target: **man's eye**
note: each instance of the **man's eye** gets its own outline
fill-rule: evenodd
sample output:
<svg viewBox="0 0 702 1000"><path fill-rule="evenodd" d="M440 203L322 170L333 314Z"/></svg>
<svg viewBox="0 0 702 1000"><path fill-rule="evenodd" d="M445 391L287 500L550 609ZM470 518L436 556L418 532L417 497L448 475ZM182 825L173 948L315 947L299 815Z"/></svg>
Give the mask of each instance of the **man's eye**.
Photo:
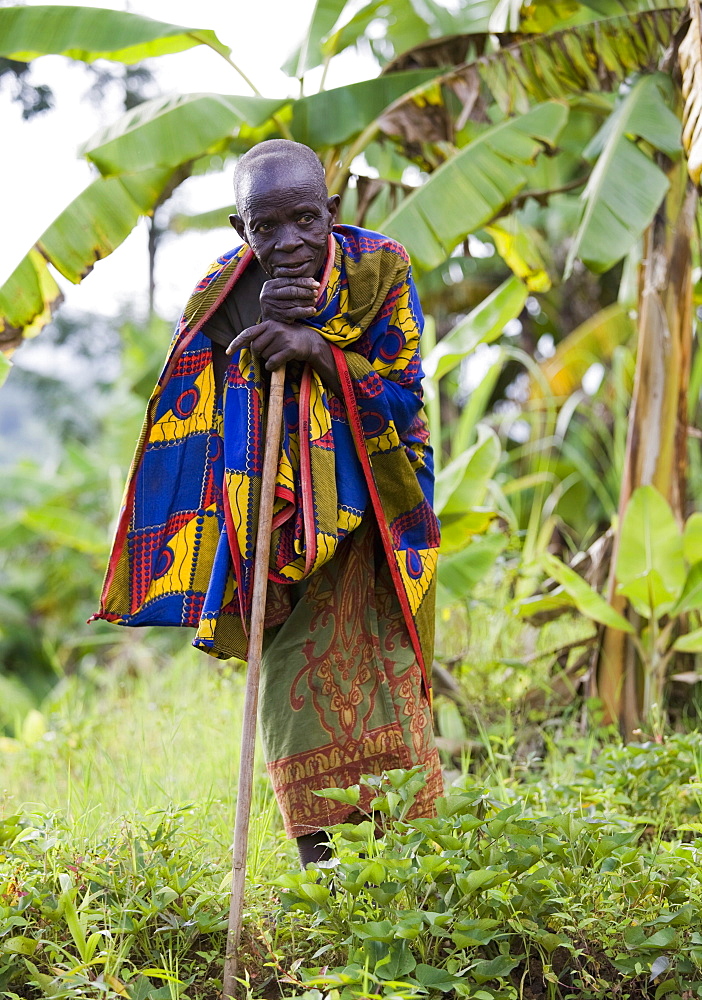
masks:
<svg viewBox="0 0 702 1000"><path fill-rule="evenodd" d="M271 231L272 227L270 223L260 223L254 226L254 233L260 233L265 234Z"/></svg>
<svg viewBox="0 0 702 1000"><path fill-rule="evenodd" d="M298 221L304 224L308 224L314 221L315 217L312 213L305 213L300 216Z"/></svg>

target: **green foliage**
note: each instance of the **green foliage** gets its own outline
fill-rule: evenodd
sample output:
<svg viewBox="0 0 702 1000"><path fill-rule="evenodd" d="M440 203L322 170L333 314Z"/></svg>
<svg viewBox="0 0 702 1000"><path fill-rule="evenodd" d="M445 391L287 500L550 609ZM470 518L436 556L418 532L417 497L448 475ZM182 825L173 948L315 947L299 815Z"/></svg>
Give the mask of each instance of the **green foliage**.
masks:
<svg viewBox="0 0 702 1000"><path fill-rule="evenodd" d="M384 222L388 233L410 247L413 260L422 268L435 267L447 257L458 242L493 219L527 183L529 166L544 149L554 147L567 119L567 106L556 102L547 102L536 106L520 117L499 122L486 130L435 171L427 182L411 194ZM455 209L457 199L464 209L458 214ZM448 189L453 193L450 199L445 196Z"/></svg>
<svg viewBox="0 0 702 1000"><path fill-rule="evenodd" d="M585 1000L644 995L649 981L678 994L702 989L702 940L696 930L702 908L702 871L697 864L694 846L677 841L648 843L641 835L649 816L635 810L649 807L653 816L663 790L684 779L683 760L691 781L689 810L699 809L700 740L694 736L665 746L643 745L613 753L595 769L583 769L578 781L564 796L556 813L535 813L517 797L512 803L498 801L468 778L461 779L438 804L437 819L406 820L422 778L411 772L391 772L383 779L367 775L362 781L375 791L374 815L361 824L341 826L335 837L336 857L329 865L278 878L281 894L280 934L295 926L298 959L295 974L298 983L346 1000L364 997L438 997L444 993L493 1000L513 1000L531 995ZM618 815L606 819L599 807L582 809L576 797L587 803L589 790L603 791L603 780L611 782ZM625 799L617 790L646 788L643 769L662 773L647 800ZM359 788L333 794L355 804ZM297 925L301 922L307 940L303 955ZM539 789L549 799L547 785Z"/></svg>
<svg viewBox="0 0 702 1000"><path fill-rule="evenodd" d="M566 262L565 275L569 274L577 257L595 272L606 271L631 250L652 219L669 186L666 175L631 139L640 139L670 156L676 156L681 151L680 122L669 106L673 97L673 89L669 78L660 73L641 77L623 98L598 134L583 152L585 159L597 157L597 162L582 196L582 216Z"/></svg>
<svg viewBox="0 0 702 1000"><path fill-rule="evenodd" d="M48 438L52 433L63 435L58 459L41 465L29 459L4 467L0 480L0 502L4 511L0 532L0 732L18 731L29 709L39 707L53 685L84 662L93 662L98 653L106 659L131 642L126 632L101 625L86 625L86 621L95 610L102 583L113 521L119 508L124 471L129 464L143 413L143 391L149 392L157 372L167 331L163 323L156 321L144 329L124 323L121 372L111 385L103 384L81 395L82 423L71 419L69 428L62 427L61 414L65 409L67 389L49 378L39 382L36 393L24 397L34 410ZM71 329L66 342L79 352L86 330L79 325ZM68 394L70 415L75 414L75 397ZM100 356L103 360L110 347L103 343ZM86 335L96 337L96 325Z"/></svg>
<svg viewBox="0 0 702 1000"><path fill-rule="evenodd" d="M618 593L627 598L642 622L637 630L576 573L547 552L541 556L542 567L560 584L561 590L558 595L566 604L570 602L583 614L602 624L631 633L644 673L644 717L650 721L654 710L662 711L665 680L669 666L676 652L702 652L702 627L689 631L690 616L697 621L702 607L702 563L698 560L700 515L693 514L682 532L667 501L652 485L635 489L626 508L621 527L615 574ZM534 613L534 602L524 601L520 610Z"/></svg>
<svg viewBox="0 0 702 1000"><path fill-rule="evenodd" d="M190 29L129 13L74 6L36 5L31 7L16 6L0 10L0 55L16 60L28 61L44 54L57 54L89 62L99 59L110 59L130 64L151 57L181 51L204 43L226 58L230 51L210 30Z"/></svg>

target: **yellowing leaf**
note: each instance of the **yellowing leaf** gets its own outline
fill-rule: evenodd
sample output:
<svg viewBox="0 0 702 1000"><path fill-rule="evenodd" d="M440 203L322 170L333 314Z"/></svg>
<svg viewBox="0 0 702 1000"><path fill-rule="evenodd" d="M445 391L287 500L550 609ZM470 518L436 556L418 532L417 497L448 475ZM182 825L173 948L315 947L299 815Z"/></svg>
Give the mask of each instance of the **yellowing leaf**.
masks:
<svg viewBox="0 0 702 1000"><path fill-rule="evenodd" d="M516 216L512 216L494 223L487 227L487 231L492 237L499 254L515 275L525 282L528 289L533 292L547 292L552 284L541 249L539 236L533 228L522 224Z"/></svg>

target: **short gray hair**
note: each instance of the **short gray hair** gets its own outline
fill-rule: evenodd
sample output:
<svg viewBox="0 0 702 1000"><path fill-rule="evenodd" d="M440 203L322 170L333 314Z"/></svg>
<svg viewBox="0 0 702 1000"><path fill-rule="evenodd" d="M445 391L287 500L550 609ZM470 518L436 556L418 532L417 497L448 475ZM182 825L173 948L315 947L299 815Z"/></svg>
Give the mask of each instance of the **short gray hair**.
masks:
<svg viewBox="0 0 702 1000"><path fill-rule="evenodd" d="M326 179L323 165L314 151L304 144L285 139L272 139L262 141L242 155L236 164L233 179L235 201L238 210L239 194L242 184L258 169L265 169L267 160L274 162L276 166L283 166L292 169L303 165L307 168L314 179L319 181L320 186L326 193Z"/></svg>

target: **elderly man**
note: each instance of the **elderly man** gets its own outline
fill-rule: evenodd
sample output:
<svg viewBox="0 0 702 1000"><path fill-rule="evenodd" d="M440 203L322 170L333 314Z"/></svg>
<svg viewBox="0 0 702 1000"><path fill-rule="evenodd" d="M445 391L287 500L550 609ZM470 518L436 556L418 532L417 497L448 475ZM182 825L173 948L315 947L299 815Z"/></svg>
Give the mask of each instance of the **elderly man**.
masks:
<svg viewBox="0 0 702 1000"><path fill-rule="evenodd" d="M349 806L313 794L321 788L354 784L362 774L420 765L428 779L414 806L414 815L429 815L442 783L432 731L429 678L433 644L434 580L439 534L431 503L433 468L426 427L421 415L420 310L405 248L377 233L335 223L340 198L328 196L322 165L309 147L284 140L268 140L241 156L234 175L237 213L230 220L244 244L218 259L190 297L150 404L133 465L97 617L130 626L159 624L196 627L195 646L215 656L246 658L262 452L262 420L270 371L286 363L284 429L276 483L260 709L265 758L288 835L297 838L303 865L328 854L327 828L353 816Z"/></svg>

